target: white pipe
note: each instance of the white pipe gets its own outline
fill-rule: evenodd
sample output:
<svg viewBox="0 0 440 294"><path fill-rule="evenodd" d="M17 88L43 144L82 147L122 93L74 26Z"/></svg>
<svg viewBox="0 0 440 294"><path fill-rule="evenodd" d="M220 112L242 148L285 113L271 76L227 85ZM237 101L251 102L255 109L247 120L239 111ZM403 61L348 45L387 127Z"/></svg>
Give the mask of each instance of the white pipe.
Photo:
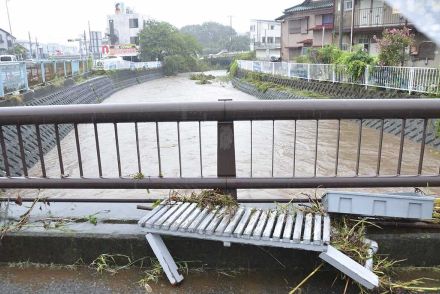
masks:
<svg viewBox="0 0 440 294"><path fill-rule="evenodd" d="M378 243L375 241L369 239L365 239L364 242L364 243L369 245L368 253L369 257L370 258L366 260L365 265L364 267L371 271L373 271L373 256L378 250Z"/></svg>

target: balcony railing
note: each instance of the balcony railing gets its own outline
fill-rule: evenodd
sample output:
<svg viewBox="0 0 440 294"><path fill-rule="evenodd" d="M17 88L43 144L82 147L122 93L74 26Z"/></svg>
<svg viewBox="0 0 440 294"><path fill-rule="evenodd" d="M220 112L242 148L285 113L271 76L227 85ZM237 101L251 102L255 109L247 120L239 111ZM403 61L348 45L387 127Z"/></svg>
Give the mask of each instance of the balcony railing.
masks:
<svg viewBox="0 0 440 294"><path fill-rule="evenodd" d="M281 44L279 43L269 43L255 42L254 45L255 49L270 49L281 48Z"/></svg>
<svg viewBox="0 0 440 294"><path fill-rule="evenodd" d="M406 25L407 21L401 14L393 12L392 8L385 6L386 7L381 7L362 9L355 9L354 13L353 26L355 28L384 27L391 26L401 26ZM351 29L351 19L352 21L351 11L349 11L344 13L343 28L346 29ZM335 20L335 27L339 28L340 15L337 13Z"/></svg>

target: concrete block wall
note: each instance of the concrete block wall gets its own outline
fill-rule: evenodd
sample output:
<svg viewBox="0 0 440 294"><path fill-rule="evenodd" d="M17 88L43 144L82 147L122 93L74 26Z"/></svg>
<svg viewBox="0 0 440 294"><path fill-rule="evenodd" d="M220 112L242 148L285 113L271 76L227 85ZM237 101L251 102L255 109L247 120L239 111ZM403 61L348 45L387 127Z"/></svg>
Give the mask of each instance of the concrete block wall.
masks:
<svg viewBox="0 0 440 294"><path fill-rule="evenodd" d="M79 84L69 83L65 86L60 88L49 87L49 89L41 90L36 93L31 93L24 97L22 101L8 101L0 104L0 106L9 106L18 105L27 106L50 105L91 104L100 103L115 92L128 87L154 79L162 77L163 75L161 70L140 71L131 71L127 70L100 77L96 77ZM20 153L16 126L3 126L3 130L6 146L10 172L12 176L23 176L23 165ZM26 125L21 127L24 148L25 150L25 164L28 169L34 166L39 160L38 145L36 135L36 126L32 125ZM53 125L40 125L40 131L42 142L42 147L44 155L56 146L55 133L55 129ZM73 129L73 125L59 124L59 133L61 140ZM5 167L3 156L0 156L0 176L5 175Z"/></svg>

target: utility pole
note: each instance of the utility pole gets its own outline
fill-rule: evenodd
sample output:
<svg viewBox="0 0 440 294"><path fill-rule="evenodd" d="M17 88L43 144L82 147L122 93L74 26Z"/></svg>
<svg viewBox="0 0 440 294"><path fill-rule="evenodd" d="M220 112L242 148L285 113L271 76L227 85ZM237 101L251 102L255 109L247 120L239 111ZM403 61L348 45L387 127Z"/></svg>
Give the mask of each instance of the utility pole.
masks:
<svg viewBox="0 0 440 294"><path fill-rule="evenodd" d="M229 20L229 24L231 29L231 33L229 45L228 51L230 52L231 50L232 45L233 33L232 20L233 16L231 15L228 16Z"/></svg>
<svg viewBox="0 0 440 294"><path fill-rule="evenodd" d="M93 43L94 41L92 37L90 25L90 21L88 21L89 38L89 51L92 55L94 53L93 50L94 52L93 48L94 44Z"/></svg>
<svg viewBox="0 0 440 294"><path fill-rule="evenodd" d="M86 54L86 58L88 58L88 54L87 41L86 36L86 32L84 29L84 45Z"/></svg>
<svg viewBox="0 0 440 294"><path fill-rule="evenodd" d="M232 20L233 16L231 15L228 16L230 25L231 29L232 27Z"/></svg>
<svg viewBox="0 0 440 294"><path fill-rule="evenodd" d="M352 51L353 43L353 39L354 23L354 13L355 5L354 0L352 0L352 7L351 20L351 24L350 41L350 52Z"/></svg>
<svg viewBox="0 0 440 294"><path fill-rule="evenodd" d="M342 49L343 41L342 37L343 38L342 34L343 30L343 23L344 5L344 0L340 0L340 7L339 14L340 12L339 25L339 49L343 50Z"/></svg>
<svg viewBox="0 0 440 294"><path fill-rule="evenodd" d="M13 41L11 24L9 11L8 4L8 2L11 0L5 0L5 2L7 14L9 26L9 32L12 38L11 37L11 41L12 45L13 45ZM15 46L11 46L13 47ZM9 46L8 47L9 49Z"/></svg>
<svg viewBox="0 0 440 294"><path fill-rule="evenodd" d="M39 56L38 43L37 37L35 38L36 42L35 40L36 44L36 59L39 60Z"/></svg>
<svg viewBox="0 0 440 294"><path fill-rule="evenodd" d="M33 57L33 53L32 44L30 32L28 32L29 41L30 55L31 60Z"/></svg>

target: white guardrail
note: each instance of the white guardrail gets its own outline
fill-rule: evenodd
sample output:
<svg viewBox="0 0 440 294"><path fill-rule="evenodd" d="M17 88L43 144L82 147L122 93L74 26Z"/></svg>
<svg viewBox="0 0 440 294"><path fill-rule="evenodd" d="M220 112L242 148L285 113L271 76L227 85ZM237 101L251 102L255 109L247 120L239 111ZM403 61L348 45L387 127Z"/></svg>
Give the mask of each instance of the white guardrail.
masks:
<svg viewBox="0 0 440 294"><path fill-rule="evenodd" d="M354 79L346 70L345 66L332 64L314 64L282 62L254 61L240 60L238 62L239 68L244 70L292 78L297 78L310 80L325 81L335 83L357 84L359 85L392 89L407 91L410 93L414 92L429 93L440 93L440 69L433 68L415 67L377 66L368 66L363 74L358 79Z"/></svg>
<svg viewBox="0 0 440 294"><path fill-rule="evenodd" d="M162 67L162 63L158 61L142 62L133 62L122 60L116 60L118 59L113 60L109 59L104 61L98 60L95 62L94 69L109 70L118 70L129 69L133 70L138 69L151 69L158 68Z"/></svg>

